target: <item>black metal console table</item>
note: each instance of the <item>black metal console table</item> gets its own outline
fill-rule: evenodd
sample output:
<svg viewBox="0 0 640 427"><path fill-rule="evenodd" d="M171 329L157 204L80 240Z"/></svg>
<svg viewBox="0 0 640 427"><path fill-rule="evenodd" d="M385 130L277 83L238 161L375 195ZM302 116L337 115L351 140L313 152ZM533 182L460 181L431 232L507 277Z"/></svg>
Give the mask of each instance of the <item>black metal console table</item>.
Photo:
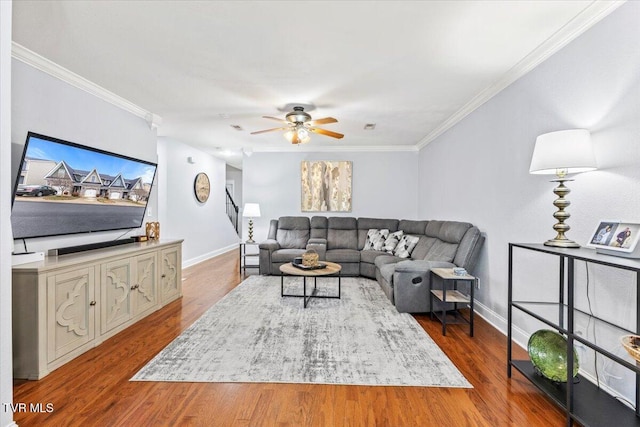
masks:
<svg viewBox="0 0 640 427"><path fill-rule="evenodd" d="M617 348L606 348L588 340L574 332L574 321L581 318L604 325L622 335L637 334L640 330L640 260L598 254L595 250L586 248L570 249L548 247L541 244L529 244L509 243L508 282L508 326L507 375L511 377L513 367L546 394L566 412L568 427L575 421L586 426L640 426L640 367L633 358L625 353L621 356L614 354ZM573 372L573 360L572 353L575 341L587 347L634 372L636 381L635 412L612 396L584 378L580 378L579 382L555 383L537 374L530 360L512 360L513 309L518 310L544 323L565 336L567 340L567 372ZM574 308L575 271L575 260L636 272L636 331L630 331L584 311ZM557 302L526 301L513 301L513 289L514 249L543 253L559 258L559 290Z"/></svg>

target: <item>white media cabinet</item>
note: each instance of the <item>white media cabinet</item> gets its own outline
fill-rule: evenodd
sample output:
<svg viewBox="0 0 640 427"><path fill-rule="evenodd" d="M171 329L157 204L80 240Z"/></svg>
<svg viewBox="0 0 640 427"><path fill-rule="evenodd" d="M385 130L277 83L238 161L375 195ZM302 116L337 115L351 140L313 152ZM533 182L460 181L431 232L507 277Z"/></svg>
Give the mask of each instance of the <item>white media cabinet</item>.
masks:
<svg viewBox="0 0 640 427"><path fill-rule="evenodd" d="M182 240L162 240L137 243L53 257L47 257L42 261L14 266L12 270L13 354L13 374L15 378L39 379L172 301L181 297L182 253Z"/></svg>

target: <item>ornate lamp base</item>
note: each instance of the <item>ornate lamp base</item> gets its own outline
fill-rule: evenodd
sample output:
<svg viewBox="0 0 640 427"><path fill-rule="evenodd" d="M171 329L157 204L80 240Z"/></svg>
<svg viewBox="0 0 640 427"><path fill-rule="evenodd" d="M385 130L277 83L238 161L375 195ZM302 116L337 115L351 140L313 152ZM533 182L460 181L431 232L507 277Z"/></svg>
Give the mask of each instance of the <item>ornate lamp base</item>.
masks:
<svg viewBox="0 0 640 427"><path fill-rule="evenodd" d="M569 239L559 239L555 238L557 239L551 239L544 242L544 245L547 246L559 247L568 248L577 248L581 247L581 245L574 241Z"/></svg>
<svg viewBox="0 0 640 427"><path fill-rule="evenodd" d="M563 184L567 181L572 181L572 179L566 179L563 177L550 181L559 183L557 187L552 191L559 197L552 203L559 209L552 215L559 221L552 227L557 233L555 238L545 241L544 245L548 246L568 248L579 248L580 244L565 237L565 233L570 230L570 226L564 223L570 216L570 214L564 210L571 204L569 200L565 199L565 196L570 193L570 189Z"/></svg>
<svg viewBox="0 0 640 427"><path fill-rule="evenodd" d="M251 218L250 217L248 224L248 240L246 240L246 243L255 243L255 241L253 239L253 222Z"/></svg>

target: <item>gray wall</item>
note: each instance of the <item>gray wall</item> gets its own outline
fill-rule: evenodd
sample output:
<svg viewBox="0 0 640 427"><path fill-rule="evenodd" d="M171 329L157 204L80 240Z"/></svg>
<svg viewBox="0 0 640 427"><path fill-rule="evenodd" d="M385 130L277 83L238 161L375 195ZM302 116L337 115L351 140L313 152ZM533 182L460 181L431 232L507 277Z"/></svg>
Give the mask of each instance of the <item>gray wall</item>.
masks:
<svg viewBox="0 0 640 427"><path fill-rule="evenodd" d="M245 155L243 161L243 195L244 203L254 202L260 204L261 218L254 219L254 239L259 242L267 237L269 221L280 216L295 215L312 216L317 215L416 219L417 215L417 178L418 152L286 152L277 153L255 152L249 157ZM302 160L344 160L353 162L352 189L352 212L345 213L331 212L310 213L301 211L301 200L300 165ZM245 218L243 229L246 230L247 222ZM245 230L243 238L247 239Z"/></svg>
<svg viewBox="0 0 640 427"><path fill-rule="evenodd" d="M478 226L488 236L478 272L481 278L481 288L477 295L480 311L504 331L507 308L507 242L541 242L555 236L551 226L555 223L551 176L530 175L528 171L536 136L550 131L577 128L591 129L600 170L578 175L569 185L571 238L585 245L601 219L615 219L640 223L640 3L630 1L477 110L456 126L420 151L419 167L419 217L468 220ZM635 330L635 297L637 290L632 275L591 266L589 288L592 310L600 316ZM520 296L537 299L552 298L557 292L557 260L521 252L516 258ZM599 356L600 381L632 397L634 380ZM579 287L576 291L577 304L588 312L586 266L580 263L577 269ZM612 351L620 355L625 354L616 336L608 336L606 331L590 330L587 334L603 343L610 340ZM518 335L525 345L529 333L543 326L518 315L515 320L522 333ZM593 355L580 347L581 367L592 372Z"/></svg>
<svg viewBox="0 0 640 427"><path fill-rule="evenodd" d="M178 141L165 138L158 138L158 159L159 167L158 176L159 206L161 230L161 236L183 238L183 266L188 266L237 247L239 239L226 215L225 201L226 166L224 161ZM195 176L200 172L204 172L208 175L211 185L210 198L203 204L197 201L193 191ZM194 164L187 161L188 156L193 158Z"/></svg>
<svg viewBox="0 0 640 427"><path fill-rule="evenodd" d="M104 101L59 79L34 68L18 60L12 59L12 118L11 137L14 147L14 160L11 167L12 181L16 178L19 158L29 130L35 132L65 140L157 163L155 130L151 130L145 120ZM45 251L49 249L115 239L122 235L124 230L116 231L32 239L28 239L28 250L33 251ZM156 221L158 206L157 188L154 184L148 207L146 221ZM141 229L131 230L128 235L141 234Z"/></svg>

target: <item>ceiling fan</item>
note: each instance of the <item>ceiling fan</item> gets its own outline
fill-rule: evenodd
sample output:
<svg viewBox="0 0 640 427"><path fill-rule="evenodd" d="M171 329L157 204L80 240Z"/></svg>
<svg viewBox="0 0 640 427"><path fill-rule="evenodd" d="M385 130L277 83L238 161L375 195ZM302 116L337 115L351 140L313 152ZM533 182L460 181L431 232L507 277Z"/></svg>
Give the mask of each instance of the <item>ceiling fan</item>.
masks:
<svg viewBox="0 0 640 427"><path fill-rule="evenodd" d="M293 144L297 144L309 142L310 138L310 133L316 133L339 139L345 136L339 133L316 127L318 125L336 123L337 119L329 117L313 120L309 114L304 111L304 107L300 106L294 106L292 112L287 113L284 120L282 119L270 116L262 116L265 118L277 121L282 123L286 126L253 132L251 134L258 134L276 131L285 131L285 137Z"/></svg>

